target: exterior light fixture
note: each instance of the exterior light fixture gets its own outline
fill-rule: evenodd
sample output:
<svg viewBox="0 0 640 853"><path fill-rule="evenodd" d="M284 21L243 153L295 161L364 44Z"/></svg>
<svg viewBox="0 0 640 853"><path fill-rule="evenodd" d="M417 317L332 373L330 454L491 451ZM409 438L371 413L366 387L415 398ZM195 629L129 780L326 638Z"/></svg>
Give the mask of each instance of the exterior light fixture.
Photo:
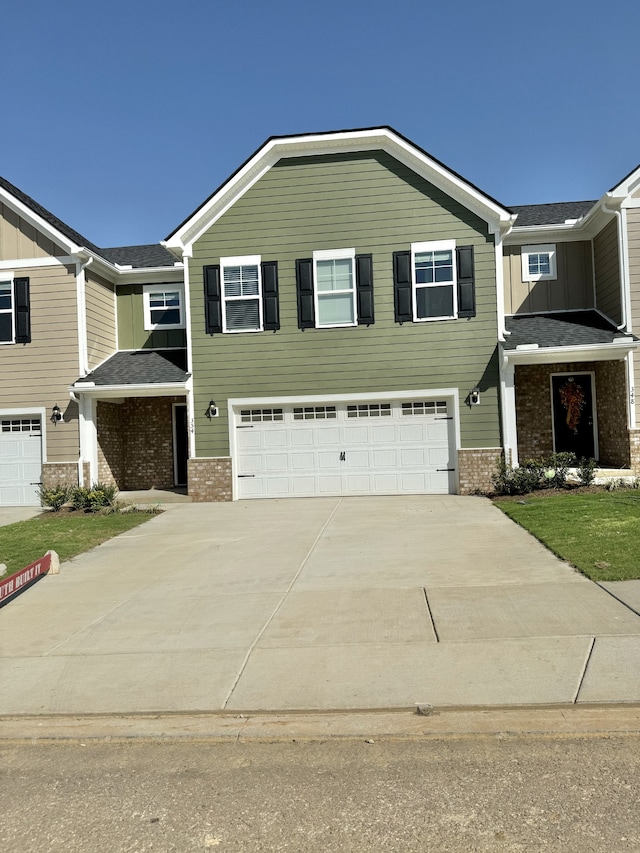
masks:
<svg viewBox="0 0 640 853"><path fill-rule="evenodd" d="M205 414L209 419L214 418L219 416L219 411L214 400L210 400Z"/></svg>
<svg viewBox="0 0 640 853"><path fill-rule="evenodd" d="M480 405L480 389L476 386L470 391L469 396L469 406Z"/></svg>
<svg viewBox="0 0 640 853"><path fill-rule="evenodd" d="M58 422L62 420L63 416L61 412L60 407L56 404L52 407L52 412L50 420L56 426Z"/></svg>

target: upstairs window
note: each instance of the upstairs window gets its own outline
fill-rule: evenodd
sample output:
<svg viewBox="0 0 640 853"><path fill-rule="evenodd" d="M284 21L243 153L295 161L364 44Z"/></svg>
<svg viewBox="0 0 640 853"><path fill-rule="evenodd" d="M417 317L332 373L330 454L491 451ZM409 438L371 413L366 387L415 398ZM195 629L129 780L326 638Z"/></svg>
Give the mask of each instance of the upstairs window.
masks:
<svg viewBox="0 0 640 853"><path fill-rule="evenodd" d="M29 278L14 278L12 273L1 273L0 284L0 344L25 343L31 343L30 304L30 295Z"/></svg>
<svg viewBox="0 0 640 853"><path fill-rule="evenodd" d="M262 331L262 313L261 260L260 256L243 256L237 257L221 258L223 313L223 332L231 332Z"/></svg>
<svg viewBox="0 0 640 853"><path fill-rule="evenodd" d="M159 285L145 285L143 290L144 310L144 330L169 329L185 328L184 307L184 291L181 284L163 284Z"/></svg>
<svg viewBox="0 0 640 853"><path fill-rule="evenodd" d="M355 249L345 249L343 250L317 251L313 253L316 309L316 326L321 327L352 326L357 324L356 315L355 258Z"/></svg>
<svg viewBox="0 0 640 853"><path fill-rule="evenodd" d="M457 314L456 273L455 258L455 241L437 241L426 243L415 243L411 245L413 280L413 313L415 321L454 318Z"/></svg>
<svg viewBox="0 0 640 853"><path fill-rule="evenodd" d="M553 244L546 244L542 245L537 245L523 246L521 251L522 263L522 277L523 281L554 280L557 278L556 261L556 246Z"/></svg>

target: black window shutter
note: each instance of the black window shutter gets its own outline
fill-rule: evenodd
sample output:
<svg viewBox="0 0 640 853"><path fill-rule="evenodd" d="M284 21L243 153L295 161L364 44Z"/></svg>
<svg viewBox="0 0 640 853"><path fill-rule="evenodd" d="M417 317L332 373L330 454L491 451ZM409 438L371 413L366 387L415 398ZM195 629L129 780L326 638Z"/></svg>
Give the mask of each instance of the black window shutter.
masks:
<svg viewBox="0 0 640 853"><path fill-rule="evenodd" d="M262 275L263 322L263 330L270 330L274 331L280 329L279 312L278 285L278 266L277 261L266 261L261 263Z"/></svg>
<svg viewBox="0 0 640 853"><path fill-rule="evenodd" d="M15 318L15 343L31 343L30 311L30 296L29 277L14 278Z"/></svg>
<svg viewBox="0 0 640 853"><path fill-rule="evenodd" d="M220 265L209 265L203 267L204 292L205 306L205 329L208 334L222 333L222 311L221 300L220 269Z"/></svg>
<svg viewBox="0 0 640 853"><path fill-rule="evenodd" d="M393 253L394 295L395 317L395 321L401 323L413 320L412 301L411 251L398 251Z"/></svg>
<svg viewBox="0 0 640 853"><path fill-rule="evenodd" d="M374 323L373 267L371 254L355 255L358 325L370 325Z"/></svg>
<svg viewBox="0 0 640 853"><path fill-rule="evenodd" d="M458 317L464 318L476 316L475 291L474 264L474 251L473 246L461 246L456 248L458 293Z"/></svg>
<svg viewBox="0 0 640 853"><path fill-rule="evenodd" d="M298 325L299 329L313 328L315 324L313 269L313 259L298 259L296 262L296 277L297 293L298 315Z"/></svg>

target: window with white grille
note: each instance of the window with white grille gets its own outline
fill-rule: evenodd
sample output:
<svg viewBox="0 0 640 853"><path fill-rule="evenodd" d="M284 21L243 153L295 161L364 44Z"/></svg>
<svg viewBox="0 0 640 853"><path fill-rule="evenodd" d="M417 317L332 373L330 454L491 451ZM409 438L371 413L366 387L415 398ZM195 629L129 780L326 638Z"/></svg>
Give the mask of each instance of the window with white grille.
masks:
<svg viewBox="0 0 640 853"><path fill-rule="evenodd" d="M446 401L420 401L412 402L402 403L402 414L403 416L447 414L447 405Z"/></svg>
<svg viewBox="0 0 640 853"><path fill-rule="evenodd" d="M242 256L236 257L221 258L222 282L222 289L224 306L223 317L223 328L225 332L262 331L261 270L261 256Z"/></svg>
<svg viewBox="0 0 640 853"><path fill-rule="evenodd" d="M316 407L293 408L293 416L294 420L336 419L337 415L336 408L335 406L314 406Z"/></svg>
<svg viewBox="0 0 640 853"><path fill-rule="evenodd" d="M283 409L270 408L268 409L245 409L240 411L240 423L263 422L269 422L284 421Z"/></svg>
<svg viewBox="0 0 640 853"><path fill-rule="evenodd" d="M347 405L347 418L353 418L378 417L391 416L391 403L383 403L381 404L369 404Z"/></svg>
<svg viewBox="0 0 640 853"><path fill-rule="evenodd" d="M0 428L3 433L16 432L41 432L41 423L39 419L27 419L22 419L2 420L0 423Z"/></svg>

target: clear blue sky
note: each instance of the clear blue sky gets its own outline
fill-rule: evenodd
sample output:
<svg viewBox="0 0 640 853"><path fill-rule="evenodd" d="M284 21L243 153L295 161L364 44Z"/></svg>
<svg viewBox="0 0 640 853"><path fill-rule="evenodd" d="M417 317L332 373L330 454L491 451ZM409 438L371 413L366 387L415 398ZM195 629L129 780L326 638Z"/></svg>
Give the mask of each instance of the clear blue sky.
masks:
<svg viewBox="0 0 640 853"><path fill-rule="evenodd" d="M636 0L542 0L496 4L465 0L436 3L428 0L324 0L312 4L299 0L181 0L110 0L106 2L33 0L6 4L2 14L0 173L91 240L103 247L159 241L171 231L271 135L390 125L505 205L597 198L640 163L640 3Z"/></svg>

